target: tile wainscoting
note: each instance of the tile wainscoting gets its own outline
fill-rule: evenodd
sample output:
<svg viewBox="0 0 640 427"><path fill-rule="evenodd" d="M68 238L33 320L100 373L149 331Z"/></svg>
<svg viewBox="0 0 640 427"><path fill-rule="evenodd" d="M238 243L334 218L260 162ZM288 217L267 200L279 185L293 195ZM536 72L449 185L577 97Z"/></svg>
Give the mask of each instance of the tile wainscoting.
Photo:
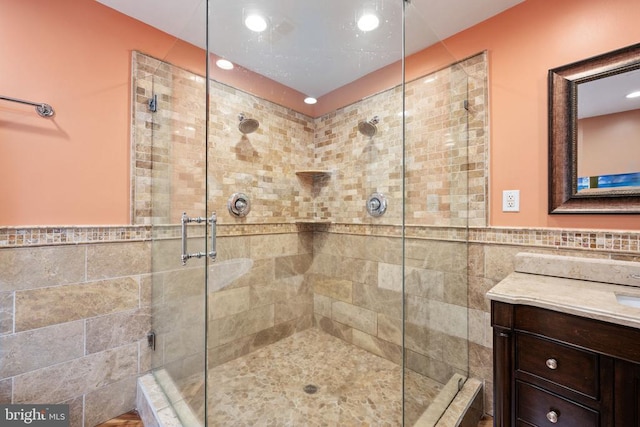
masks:
<svg viewBox="0 0 640 427"><path fill-rule="evenodd" d="M16 403L42 399L71 404L72 426L92 426L135 407L135 378L153 367L152 357L147 349L145 336L150 327L152 283L151 268L151 228L147 226L125 227L0 227L0 353L2 360L0 375L0 403ZM278 264L278 280L309 273L296 288L306 292L293 298L291 306L282 305L282 321L312 316L320 327L335 334L351 334L347 340L398 363L397 322L401 320L391 312L393 304L377 309L379 301L392 295L397 284L390 280L401 264L401 254L398 243L402 227L359 224L300 225L284 223L218 227L221 238L236 236L241 240L230 240L225 258L232 259L240 255L237 251L259 241L263 242L244 255L273 265L274 276ZM491 413L492 391L492 351L489 304L484 295L494 285L512 272L515 253L528 252L639 261L640 231L569 230L536 228L459 228L407 226L408 267L422 280L444 285L437 299L461 307L468 303L468 351L470 375L485 381L485 411ZM451 269L466 245L459 246L469 235L468 262L456 271L415 273L415 268L433 270L429 266L446 261ZM346 254L351 249L352 259L341 261L352 267L334 269L336 273L327 278L327 259ZM454 274L468 274L466 300L455 287ZM440 340L441 348L455 348L461 331L450 331L448 342ZM168 226L163 232L168 242L172 241L178 228ZM305 242L291 254L285 247L301 239ZM283 244L274 257L264 255L274 250L274 238ZM419 353L419 338L407 341ZM337 308L331 315L327 315L327 301ZM446 246L449 250L435 258L433 254Z"/></svg>

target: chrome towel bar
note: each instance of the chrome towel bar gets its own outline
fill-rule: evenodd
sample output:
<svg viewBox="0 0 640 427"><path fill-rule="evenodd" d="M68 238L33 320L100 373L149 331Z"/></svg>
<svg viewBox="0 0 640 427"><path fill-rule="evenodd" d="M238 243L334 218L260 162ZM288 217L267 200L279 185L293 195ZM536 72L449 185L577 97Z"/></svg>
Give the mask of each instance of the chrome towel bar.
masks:
<svg viewBox="0 0 640 427"><path fill-rule="evenodd" d="M4 100L28 105L35 106L36 112L42 117L51 117L56 113L51 105L44 103L38 103L19 99L3 96L0 95L0 100Z"/></svg>

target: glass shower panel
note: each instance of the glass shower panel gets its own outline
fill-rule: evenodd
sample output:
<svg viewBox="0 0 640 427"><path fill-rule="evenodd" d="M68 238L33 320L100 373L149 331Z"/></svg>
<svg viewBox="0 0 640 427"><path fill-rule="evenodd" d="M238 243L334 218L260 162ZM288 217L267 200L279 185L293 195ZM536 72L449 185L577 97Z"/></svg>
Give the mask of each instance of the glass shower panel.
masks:
<svg viewBox="0 0 640 427"><path fill-rule="evenodd" d="M152 230L151 256L152 324L154 350L151 354L151 364L156 382L162 389L169 406L161 409L172 411L185 426L204 425L205 395L204 385L206 311L205 256L198 255L183 262L183 253L192 254L206 253L207 214L206 209L206 91L205 78L206 62L205 49L206 5L203 1L200 7L194 7L191 20L162 58L156 58L141 52L133 53L135 166L140 169L135 174L137 182L134 199L136 220L150 225ZM199 25L202 40L193 39ZM184 214L195 221L184 223ZM189 39L194 45L184 42Z"/></svg>
<svg viewBox="0 0 640 427"><path fill-rule="evenodd" d="M403 148L402 31L403 1L379 0L362 4L333 0L318 2L262 2L209 0L209 116L207 188L208 210L218 212L217 243L218 259L208 267L207 370L207 425L307 425L402 424L402 152ZM378 13L380 28L369 31L358 30L357 21L365 11ZM267 29L257 33L244 24L254 14L262 14ZM215 63L222 58L234 64L233 70L221 70ZM318 99L312 107L302 102L308 95ZM245 215L237 215L239 196ZM382 77L378 69L389 66Z"/></svg>
<svg viewBox="0 0 640 427"><path fill-rule="evenodd" d="M404 374L404 425L434 425L443 417L453 416L447 409L469 376L469 353L467 295L468 227L472 201L484 196L472 199L469 194L469 183L476 168L483 168L484 162L470 159L469 138L469 124L478 94L469 91L477 85L469 73L474 73L478 58L474 57L461 61L455 58L433 28L437 26L440 17L427 14L411 3L406 12L407 56L414 55L407 63L422 63L422 72L408 68L405 86L405 184L404 287ZM421 40L430 40L427 48L416 53L411 46ZM445 424L456 424L454 419Z"/></svg>

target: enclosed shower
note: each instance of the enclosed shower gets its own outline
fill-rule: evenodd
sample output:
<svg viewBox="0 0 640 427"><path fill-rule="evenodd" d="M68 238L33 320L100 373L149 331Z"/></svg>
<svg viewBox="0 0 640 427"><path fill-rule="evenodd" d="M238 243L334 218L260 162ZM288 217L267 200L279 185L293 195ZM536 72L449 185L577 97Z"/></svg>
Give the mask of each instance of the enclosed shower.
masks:
<svg viewBox="0 0 640 427"><path fill-rule="evenodd" d="M133 131L134 159L150 159L150 168L132 170L136 184L133 205L142 206L139 221L152 225L153 376L168 402L167 410L185 426L266 425L436 425L469 377L467 298L468 231L475 202L483 204L484 184L473 181L474 167L483 164L485 153L475 147L485 125L486 57L483 53L462 60L447 54L427 73L413 74L405 66L404 57L440 43L420 9L403 0L382 0L348 3L331 0L303 6L285 1L262 2L207 0L194 7L189 26L202 25L201 39L188 39L199 65L191 68L171 62L185 43L176 43L174 55L156 59L141 52L132 52ZM366 12L379 17L379 28L361 30L357 19ZM262 14L266 28L258 32L244 26L247 17ZM221 57L234 63L233 70L222 70L214 64ZM313 107L302 103L305 96L319 99Z"/></svg>

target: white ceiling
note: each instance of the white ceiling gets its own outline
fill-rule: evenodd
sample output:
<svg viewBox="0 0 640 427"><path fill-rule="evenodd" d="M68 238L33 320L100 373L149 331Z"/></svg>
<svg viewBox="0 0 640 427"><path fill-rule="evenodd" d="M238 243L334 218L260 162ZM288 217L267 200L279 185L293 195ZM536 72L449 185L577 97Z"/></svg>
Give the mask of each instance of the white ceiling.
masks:
<svg viewBox="0 0 640 427"><path fill-rule="evenodd" d="M402 14L403 0L210 0L210 51L236 64L270 78L310 96L319 97L369 73L401 59ZM524 0L412 0L407 4L406 21L406 54L412 54L518 4ZM205 48L206 0L95 0L199 47ZM268 17L269 27L264 33L253 33L243 25L244 15L253 10L260 11ZM366 33L357 29L356 20L365 9L374 9L382 20L379 29Z"/></svg>

